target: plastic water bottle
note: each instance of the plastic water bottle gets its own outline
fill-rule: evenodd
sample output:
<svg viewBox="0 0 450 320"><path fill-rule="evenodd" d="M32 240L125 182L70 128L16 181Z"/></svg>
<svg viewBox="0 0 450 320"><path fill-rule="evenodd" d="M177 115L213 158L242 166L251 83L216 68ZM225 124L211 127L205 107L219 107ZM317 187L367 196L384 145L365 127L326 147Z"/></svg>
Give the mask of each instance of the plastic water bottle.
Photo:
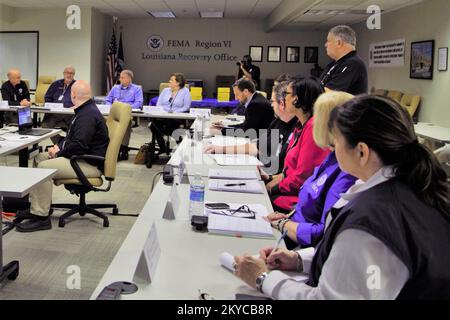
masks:
<svg viewBox="0 0 450 320"><path fill-rule="evenodd" d="M203 137L203 118L199 115L197 115L194 128L194 140L197 142L201 142Z"/></svg>
<svg viewBox="0 0 450 320"><path fill-rule="evenodd" d="M193 215L204 216L204 204L205 184L200 173L196 173L194 179L190 184L189 207L189 216L191 219Z"/></svg>

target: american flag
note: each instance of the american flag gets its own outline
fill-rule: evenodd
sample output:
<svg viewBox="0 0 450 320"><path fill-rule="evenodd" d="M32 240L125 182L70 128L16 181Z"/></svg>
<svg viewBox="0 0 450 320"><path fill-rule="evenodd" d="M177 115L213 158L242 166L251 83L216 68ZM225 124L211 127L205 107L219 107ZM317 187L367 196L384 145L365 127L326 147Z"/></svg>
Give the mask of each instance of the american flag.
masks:
<svg viewBox="0 0 450 320"><path fill-rule="evenodd" d="M122 37L122 33L121 31L120 36L118 50L117 54L117 58L116 63L117 63L116 68L116 82L120 75L121 71L124 70L125 66L124 55L123 50Z"/></svg>
<svg viewBox="0 0 450 320"><path fill-rule="evenodd" d="M115 32L113 29L113 31L110 42L109 47L107 58L107 93L111 90L114 85L116 80L117 58L117 52L116 39Z"/></svg>

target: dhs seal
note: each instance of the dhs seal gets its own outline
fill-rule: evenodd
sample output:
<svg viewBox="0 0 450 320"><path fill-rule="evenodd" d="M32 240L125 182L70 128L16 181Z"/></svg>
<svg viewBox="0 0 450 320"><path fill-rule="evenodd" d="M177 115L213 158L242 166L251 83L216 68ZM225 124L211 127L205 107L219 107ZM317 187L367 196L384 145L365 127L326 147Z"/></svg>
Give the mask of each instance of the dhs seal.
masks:
<svg viewBox="0 0 450 320"><path fill-rule="evenodd" d="M158 35L151 35L147 40L147 47L152 51L156 52L160 51L163 47L164 45L164 41L162 37Z"/></svg>

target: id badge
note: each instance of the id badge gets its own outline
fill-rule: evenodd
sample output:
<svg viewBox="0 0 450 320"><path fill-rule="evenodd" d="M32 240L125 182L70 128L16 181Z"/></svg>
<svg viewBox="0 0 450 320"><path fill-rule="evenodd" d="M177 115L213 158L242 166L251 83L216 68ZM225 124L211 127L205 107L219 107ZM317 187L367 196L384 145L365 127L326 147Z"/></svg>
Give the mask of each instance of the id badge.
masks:
<svg viewBox="0 0 450 320"><path fill-rule="evenodd" d="M58 101L62 101L64 96L62 95L60 95L58 99Z"/></svg>

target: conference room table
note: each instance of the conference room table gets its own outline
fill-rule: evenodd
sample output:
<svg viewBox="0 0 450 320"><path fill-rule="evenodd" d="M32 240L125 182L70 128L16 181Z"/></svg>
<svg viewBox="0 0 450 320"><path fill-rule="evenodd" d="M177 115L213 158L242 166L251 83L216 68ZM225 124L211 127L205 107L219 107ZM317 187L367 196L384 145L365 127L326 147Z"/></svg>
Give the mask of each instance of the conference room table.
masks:
<svg viewBox="0 0 450 320"><path fill-rule="evenodd" d="M191 108L225 108L228 110L235 108L239 105L239 101L237 100L225 101L218 101L218 99L210 98L204 98L201 100L192 100L191 104ZM152 106L156 106L159 96L155 97L150 100L150 105Z"/></svg>
<svg viewBox="0 0 450 320"><path fill-rule="evenodd" d="M260 239L217 235L194 230L190 224L189 213L189 181L195 174L200 173L205 181L205 201L231 203L262 204L269 214L273 209L263 181L259 181L263 190L263 194L212 191L208 189L208 170L212 168L224 168L236 170L258 170L255 165L227 166L219 166L211 156L203 153L203 149L210 141L196 141L186 138L177 147L169 162L175 169L175 185L165 184L161 178L153 190L145 205L119 250L90 298L95 300L105 287L113 283L124 281L136 284L138 288L137 292L127 295L122 294L121 299L199 299L199 292L206 292L216 299L234 299L236 293L240 293L261 296L256 290L248 286L220 264L219 259L221 253L228 252L233 255L241 255L245 253L257 254L262 247L273 246L280 232L274 230L273 238ZM155 257L153 263L157 265L153 275L148 276L144 261L149 239L156 233L160 248L159 260ZM177 171L182 159L187 169L181 180ZM170 204L174 198L179 198L175 210Z"/></svg>
<svg viewBox="0 0 450 320"><path fill-rule="evenodd" d="M414 127L416 135L417 135L423 138L432 140L433 141L441 143L450 143L450 128L443 127L439 126L437 126L431 123L426 123L420 122L416 124L415 123Z"/></svg>
<svg viewBox="0 0 450 320"><path fill-rule="evenodd" d="M39 184L55 175L57 171L56 169L21 168L0 166L0 224L3 228L2 216L3 210L3 197L18 198L22 198L29 194L32 189ZM3 265L3 229L0 238L0 288L2 287L3 281L7 279L14 280L18 276L19 270L19 261L13 261L4 266Z"/></svg>

